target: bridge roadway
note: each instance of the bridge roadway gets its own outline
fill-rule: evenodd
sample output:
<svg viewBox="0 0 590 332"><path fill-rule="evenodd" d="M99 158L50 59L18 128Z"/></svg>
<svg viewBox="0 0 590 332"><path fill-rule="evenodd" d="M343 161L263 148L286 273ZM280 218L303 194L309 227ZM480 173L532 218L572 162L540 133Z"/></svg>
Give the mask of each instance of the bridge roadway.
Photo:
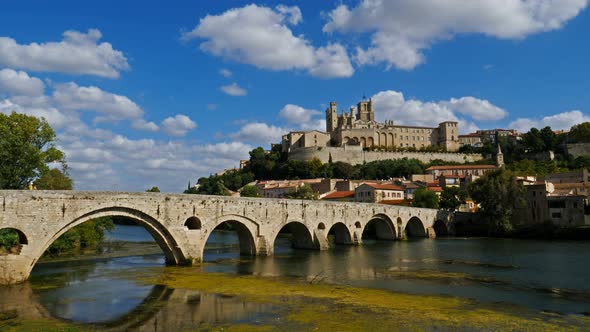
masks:
<svg viewBox="0 0 590 332"><path fill-rule="evenodd" d="M387 240L400 239L404 236L433 238L437 235L453 234L454 230L452 213L431 209L364 203L313 201L156 193L135 192L31 191L16 191L0 190L0 229L14 229L19 233L20 248L0 257L0 284L11 284L25 281L37 261L54 241L67 231L89 220L100 217L117 216L130 218L147 229L164 252L167 264L189 265L201 262L206 241L213 230L224 222L231 224L238 232L240 253L251 255L272 255L277 234L285 227L293 234L292 243L295 248L324 250L329 248L328 233L333 232L335 244L361 244L363 231L369 223L374 223L376 238Z"/></svg>

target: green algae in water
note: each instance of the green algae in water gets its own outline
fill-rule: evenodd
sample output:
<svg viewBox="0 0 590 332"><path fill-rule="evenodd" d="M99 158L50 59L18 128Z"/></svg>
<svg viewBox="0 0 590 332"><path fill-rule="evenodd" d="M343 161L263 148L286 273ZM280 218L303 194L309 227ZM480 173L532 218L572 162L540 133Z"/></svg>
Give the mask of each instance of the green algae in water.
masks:
<svg viewBox="0 0 590 332"><path fill-rule="evenodd" d="M231 276L222 274L204 273L196 269L166 268L166 272L158 277L144 277L143 282L162 284L175 288L197 289L205 292L238 296L247 301L255 301L282 305L281 321L272 326L286 328L290 330L308 330L312 329L345 331L376 330L380 331L405 329L416 330L522 330L537 331L560 330L579 330L590 326L590 317L569 315L565 316L533 311L516 305L495 304L482 304L471 300L455 297L415 295L404 294L375 289L368 289L326 284L310 284L299 279L277 278L263 278L251 276Z"/></svg>

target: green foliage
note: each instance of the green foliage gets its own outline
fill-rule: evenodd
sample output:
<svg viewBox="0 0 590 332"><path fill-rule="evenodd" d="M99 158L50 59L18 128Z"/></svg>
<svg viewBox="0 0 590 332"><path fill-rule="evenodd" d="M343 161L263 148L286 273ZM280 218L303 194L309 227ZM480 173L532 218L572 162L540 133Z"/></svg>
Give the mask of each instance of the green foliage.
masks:
<svg viewBox="0 0 590 332"><path fill-rule="evenodd" d="M86 248L92 248L96 246L104 239L105 231L110 231L114 228L114 224L111 218L107 217L103 217L99 218L93 219L75 227L61 236L47 249L47 253L52 254L58 254Z"/></svg>
<svg viewBox="0 0 590 332"><path fill-rule="evenodd" d="M229 190L224 185L222 177L213 175L207 178L205 177L199 178L198 182L199 186L194 193L199 194L215 195L224 196L229 196L230 194ZM194 192L189 192L185 191L185 193L192 193Z"/></svg>
<svg viewBox="0 0 590 332"><path fill-rule="evenodd" d="M145 191L147 192L152 192L159 193L160 191L159 187L155 186L147 190Z"/></svg>
<svg viewBox="0 0 590 332"><path fill-rule="evenodd" d="M590 143L590 122L585 122L571 127L570 131L567 136L568 136L568 142L571 143Z"/></svg>
<svg viewBox="0 0 590 332"><path fill-rule="evenodd" d="M481 207L478 212L484 217L490 221L490 226L489 233L493 235L502 235L510 233L513 228L511 221L515 209L520 208L524 206L524 189L523 185L517 182L515 174L510 171L501 169L488 172L471 184L469 188L470 195Z"/></svg>
<svg viewBox="0 0 590 332"><path fill-rule="evenodd" d="M318 199L318 194L315 192L313 190L308 184L305 184L301 186L300 187L291 189L285 196L286 198L295 199L314 200Z"/></svg>
<svg viewBox="0 0 590 332"><path fill-rule="evenodd" d="M39 190L73 190L73 182L71 178L67 174L67 173L56 168L55 168L42 172L41 177L34 182Z"/></svg>
<svg viewBox="0 0 590 332"><path fill-rule="evenodd" d="M29 182L42 175L48 168L47 164L53 162L60 162L65 165L64 157L64 153L55 147L54 142L56 137L55 133L44 118L38 118L13 112L10 115L0 114L0 189L24 189Z"/></svg>
<svg viewBox="0 0 590 332"><path fill-rule="evenodd" d="M332 163L332 170L334 178L344 179L348 179L357 178L358 176L357 169L351 165L347 163L339 161Z"/></svg>
<svg viewBox="0 0 590 332"><path fill-rule="evenodd" d="M467 193L459 187L444 187L440 197L440 202L439 204L441 209L445 209L447 210L454 211L458 209L460 205L464 203L467 197Z"/></svg>
<svg viewBox="0 0 590 332"><path fill-rule="evenodd" d="M411 206L418 207L436 209L439 207L439 200L437 195L433 192L424 187L422 187L417 189L414 193L414 198Z"/></svg>
<svg viewBox="0 0 590 332"><path fill-rule="evenodd" d="M527 159L522 159L524 160L515 161L508 165L507 169L513 172L517 175L525 176L526 175L536 175L540 177L550 173L554 173L560 171L555 161L535 161Z"/></svg>
<svg viewBox="0 0 590 332"><path fill-rule="evenodd" d="M260 197L260 195L256 187L252 185L246 185L241 189L240 194L243 197Z"/></svg>
<svg viewBox="0 0 590 332"><path fill-rule="evenodd" d="M0 230L0 254L10 251L10 249L19 244L19 235L16 230L8 228Z"/></svg>

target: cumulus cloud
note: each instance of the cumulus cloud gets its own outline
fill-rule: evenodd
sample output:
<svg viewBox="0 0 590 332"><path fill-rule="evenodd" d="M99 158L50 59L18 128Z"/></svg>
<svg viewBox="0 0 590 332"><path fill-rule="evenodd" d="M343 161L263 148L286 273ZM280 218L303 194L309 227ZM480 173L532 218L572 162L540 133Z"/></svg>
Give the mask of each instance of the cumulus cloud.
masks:
<svg viewBox="0 0 590 332"><path fill-rule="evenodd" d="M80 122L77 117L72 117L53 107L34 107L36 106L29 107L18 104L9 99L0 100L0 113L9 114L13 112L30 115L32 116L45 118L50 125L55 129L59 129L64 127L67 125L74 125Z"/></svg>
<svg viewBox="0 0 590 332"><path fill-rule="evenodd" d="M255 122L253 123L249 123L243 126L238 132L231 135L233 139L238 141L259 144L277 143L281 141L282 135L287 133L290 130L259 122Z"/></svg>
<svg viewBox="0 0 590 332"><path fill-rule="evenodd" d="M309 122L311 121L312 117L323 114L317 110L307 109L300 106L291 104L287 104L279 111L279 116L291 124L296 124L298 125Z"/></svg>
<svg viewBox="0 0 590 332"><path fill-rule="evenodd" d="M8 67L40 72L57 72L71 74L84 74L112 78L118 78L121 71L130 69L126 58L122 52L114 49L111 44L106 42L98 43L102 36L101 32L96 29L89 29L86 33L70 30L63 33L63 40L59 42L33 43L26 45L19 44L14 39L7 37L0 37L0 64Z"/></svg>
<svg viewBox="0 0 590 332"><path fill-rule="evenodd" d="M35 77L30 77L25 71L17 71L10 69L0 69L0 93L4 92L16 95L36 96L43 95L45 86L41 80Z"/></svg>
<svg viewBox="0 0 590 332"><path fill-rule="evenodd" d="M508 115L506 111L499 107L494 105L488 101L479 99L472 97L452 98L447 101L430 101L426 102L412 99L406 100L403 93L391 90L376 93L372 98L374 105L376 118L378 121L393 120L398 124L422 126L428 126L433 127L444 121L455 121L459 122L459 128L462 133L470 132L478 129L477 125L472 121L493 121L501 119ZM459 117L457 113L458 113L469 118Z"/></svg>
<svg viewBox="0 0 590 332"><path fill-rule="evenodd" d="M509 127L516 129L521 132L527 132L532 128L542 128L549 125L554 130L560 130L569 129L574 125L584 122L590 122L590 116L589 116L578 110L574 110L570 111L548 116L541 118L519 118L509 124Z"/></svg>
<svg viewBox="0 0 590 332"><path fill-rule="evenodd" d="M162 127L167 134L174 136L183 136L187 134L187 132L197 127L197 124L193 121L186 115L179 114L174 117L169 117L165 119L162 123Z"/></svg>
<svg viewBox="0 0 590 332"><path fill-rule="evenodd" d="M492 104L488 100L484 100L468 96L456 99L457 98L452 98L447 102L441 103L456 112L468 115L475 120L482 121L496 121L505 118L508 114L505 110Z"/></svg>
<svg viewBox="0 0 590 332"><path fill-rule="evenodd" d="M371 35L371 41L368 47L357 46L355 58L360 65L383 63L389 68L393 66L406 70L412 69L424 61L423 51L439 40L451 39L457 34L480 34L502 39L522 39L532 34L559 29L587 6L589 0L506 0L502 1L492 0L467 1L459 0L383 1L371 0L362 0L354 9L342 3L329 13L329 22L323 27L324 32L359 33L367 33Z"/></svg>
<svg viewBox="0 0 590 332"><path fill-rule="evenodd" d="M139 106L128 98L124 96L111 93L94 86L85 87L79 86L75 83L72 82L64 84L59 84L55 86L52 97L58 107L67 110L72 110L95 111L101 115L95 118L95 121L117 121L125 119L139 119L143 116L144 112Z"/></svg>
<svg viewBox="0 0 590 332"><path fill-rule="evenodd" d="M243 96L247 95L247 90L241 87L236 83L231 83L233 84L222 86L220 89L225 93L228 95L233 96Z"/></svg>
<svg viewBox="0 0 590 332"><path fill-rule="evenodd" d="M354 72L347 53L340 44L331 44L325 47L315 48L302 36L295 36L289 25L295 26L302 21L302 15L300 10L297 6L289 7L280 5L273 9L252 4L244 7L231 9L219 15L208 15L200 20L199 24L191 31L183 34L183 40L206 39L199 45L202 50L209 53L239 62L253 65L259 68L273 70L305 70L314 76L326 78L351 77Z"/></svg>

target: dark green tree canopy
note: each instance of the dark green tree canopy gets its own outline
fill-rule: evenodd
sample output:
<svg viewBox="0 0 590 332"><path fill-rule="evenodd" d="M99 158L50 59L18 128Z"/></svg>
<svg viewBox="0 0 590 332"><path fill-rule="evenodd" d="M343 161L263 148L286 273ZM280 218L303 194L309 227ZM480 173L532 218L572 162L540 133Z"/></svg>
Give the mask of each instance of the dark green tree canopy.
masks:
<svg viewBox="0 0 590 332"><path fill-rule="evenodd" d="M147 190L145 191L147 192L154 192L159 193L160 191L159 187L155 186Z"/></svg>
<svg viewBox="0 0 590 332"><path fill-rule="evenodd" d="M243 197L260 197L260 196L256 187L252 185L246 185L241 189L240 194Z"/></svg>
<svg viewBox="0 0 590 332"><path fill-rule="evenodd" d="M518 183L514 172L501 169L488 172L472 183L469 188L470 195L481 207L478 212L490 221L490 234L496 235L500 235L508 233L512 231L512 219L515 209L524 207L525 198L524 188L522 184Z"/></svg>
<svg viewBox="0 0 590 332"><path fill-rule="evenodd" d="M425 186L417 189L414 193L414 198L411 206L418 207L436 209L439 207L439 200L437 194L429 190Z"/></svg>
<svg viewBox="0 0 590 332"><path fill-rule="evenodd" d="M41 177L44 173L49 171L48 163L59 162L65 166L65 158L64 153L55 147L56 134L44 118L38 118L13 112L9 115L0 114L0 189L25 189L27 184L37 178Z"/></svg>
<svg viewBox="0 0 590 332"><path fill-rule="evenodd" d="M34 182L38 190L73 190L73 182L71 178L67 174L67 173L56 168L54 168L47 171L43 172L40 178Z"/></svg>

